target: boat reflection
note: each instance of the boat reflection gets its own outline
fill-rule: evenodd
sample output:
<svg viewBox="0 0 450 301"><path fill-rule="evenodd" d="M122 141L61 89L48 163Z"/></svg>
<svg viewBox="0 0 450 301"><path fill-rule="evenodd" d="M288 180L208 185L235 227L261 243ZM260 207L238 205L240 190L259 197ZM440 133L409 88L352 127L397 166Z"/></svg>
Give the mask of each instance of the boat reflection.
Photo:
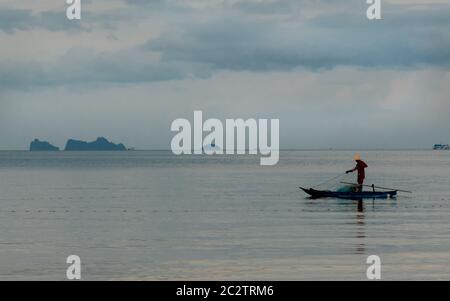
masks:
<svg viewBox="0 0 450 301"><path fill-rule="evenodd" d="M366 254L367 247L366 244L366 220L365 212L368 207L370 211L376 209L375 202L371 200L369 205L367 205L368 199L350 200L334 199L337 201L332 204L333 211L328 209L326 211L337 212L344 212L349 213L345 224L355 226L350 228L348 235L355 238L354 244L349 250L347 245L346 248L346 252L357 255L362 255ZM326 202L315 199L309 198L307 199L312 201L306 204L310 207L316 207L320 212L324 212L324 209L330 207L330 199L322 199L328 201Z"/></svg>

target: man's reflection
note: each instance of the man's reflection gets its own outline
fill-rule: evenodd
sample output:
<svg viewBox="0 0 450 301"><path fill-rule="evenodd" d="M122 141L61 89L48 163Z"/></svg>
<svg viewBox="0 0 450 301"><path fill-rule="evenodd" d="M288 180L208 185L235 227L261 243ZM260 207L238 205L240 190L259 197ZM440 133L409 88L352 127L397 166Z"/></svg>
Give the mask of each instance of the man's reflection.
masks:
<svg viewBox="0 0 450 301"><path fill-rule="evenodd" d="M358 254L364 254L366 249L365 242L365 234L364 209L364 205L362 200L358 200L357 207L356 223L357 227L356 236L358 242L356 245L356 249L355 253Z"/></svg>

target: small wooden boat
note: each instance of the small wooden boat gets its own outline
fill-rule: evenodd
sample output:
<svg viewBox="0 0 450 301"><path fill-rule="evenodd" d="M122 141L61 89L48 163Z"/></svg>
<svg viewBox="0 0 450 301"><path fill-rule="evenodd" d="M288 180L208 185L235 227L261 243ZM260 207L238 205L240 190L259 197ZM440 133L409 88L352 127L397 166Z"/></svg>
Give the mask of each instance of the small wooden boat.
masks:
<svg viewBox="0 0 450 301"><path fill-rule="evenodd" d="M370 199L381 199L394 198L397 194L397 190L387 191L372 191L350 192L343 192L324 190L316 190L312 188L307 189L300 187L303 191L315 199L320 198L330 198L349 199L353 200Z"/></svg>

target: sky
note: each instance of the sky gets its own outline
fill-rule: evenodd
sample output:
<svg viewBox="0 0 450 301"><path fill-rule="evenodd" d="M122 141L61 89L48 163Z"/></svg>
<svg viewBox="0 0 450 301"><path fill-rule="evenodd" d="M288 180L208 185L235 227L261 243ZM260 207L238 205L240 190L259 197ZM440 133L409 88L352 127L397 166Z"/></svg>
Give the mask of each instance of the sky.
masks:
<svg viewBox="0 0 450 301"><path fill-rule="evenodd" d="M280 118L280 147L286 149L336 148L353 149L386 148L431 148L434 143L450 143L450 0L382 0L382 20L371 21L366 18L366 0L82 0L82 20L67 20L65 12L67 5L64 0L0 0L0 150L25 149L34 138L48 141L62 148L69 138L92 140L101 136L137 149L169 149L174 133L170 131L171 122L178 117L193 120L193 110L202 110L205 118Z"/></svg>

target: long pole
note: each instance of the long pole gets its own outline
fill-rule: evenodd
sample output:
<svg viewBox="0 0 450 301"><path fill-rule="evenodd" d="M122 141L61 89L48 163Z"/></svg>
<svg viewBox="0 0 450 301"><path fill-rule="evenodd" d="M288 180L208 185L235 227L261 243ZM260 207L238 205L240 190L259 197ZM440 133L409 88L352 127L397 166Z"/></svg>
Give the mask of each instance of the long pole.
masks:
<svg viewBox="0 0 450 301"><path fill-rule="evenodd" d="M360 186L375 188L383 189L388 190L393 190L401 192L410 193L412 193L412 191L403 190L392 188L381 187L379 186L369 185L359 184L347 182L341 182L339 183L346 184Z"/></svg>

